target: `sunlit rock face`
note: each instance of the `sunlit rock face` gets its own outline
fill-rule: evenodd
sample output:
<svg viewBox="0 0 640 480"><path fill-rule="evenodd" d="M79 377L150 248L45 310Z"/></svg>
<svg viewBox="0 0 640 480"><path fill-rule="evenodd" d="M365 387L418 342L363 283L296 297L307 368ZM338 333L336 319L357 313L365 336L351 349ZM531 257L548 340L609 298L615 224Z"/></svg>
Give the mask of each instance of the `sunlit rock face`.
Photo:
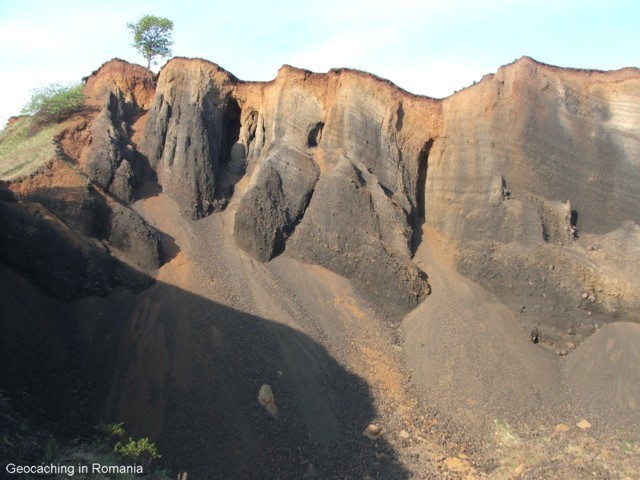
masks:
<svg viewBox="0 0 640 480"><path fill-rule="evenodd" d="M560 69L523 58L442 101L413 95L373 75L344 69L317 74L284 65L273 82L242 82L213 63L198 59L173 59L154 79L144 79L138 71L127 84L126 65L108 63L88 80L96 106L101 109L92 126L93 143L87 148L85 168L93 179L123 201L131 201L142 178L150 171L164 191L178 203L184 216L196 219L229 208L233 213L233 235L237 244L255 259L265 262L282 253L306 262L321 265L345 276L390 311L400 315L417 305L429 293L428 274L411 262L424 223L433 227L455 246L457 269L500 296L515 311L552 323L569 324L576 315L576 295L601 289L599 299L589 309L596 319L628 312L639 303L633 289L633 282L612 276L610 267L596 267L586 252L588 238L613 255L595 259L603 265L617 262L607 239L632 234L640 213L639 72L635 69L606 72ZM530 299L532 286L540 295ZM105 81L109 72L116 80Z"/></svg>
<svg viewBox="0 0 640 480"><path fill-rule="evenodd" d="M541 64L525 57L485 78L478 84L442 101L443 128L431 151L425 191L426 221L458 245L458 266L461 271L503 298L515 310L546 323L568 324L587 314L600 317L633 315L639 299L628 275L613 274L616 254L607 255L610 235L619 230L618 236L634 236L625 222L640 223L640 130L640 76L637 69L601 72L562 69ZM581 305L583 294L597 292L598 300L589 306Z"/></svg>
<svg viewBox="0 0 640 480"><path fill-rule="evenodd" d="M241 82L208 61L179 59L170 62L159 75L155 99L148 115L140 144L163 189L179 203L182 213L195 219L224 208L232 199L235 203L234 235L239 246L260 261L267 261L283 252L306 262L319 264L353 279L365 291L384 300L385 307L400 314L415 306L429 291L426 275L411 263L414 229L420 222L427 151L439 130L440 106L436 100L415 97L378 78L359 72L340 70L321 75L285 66L271 83Z"/></svg>

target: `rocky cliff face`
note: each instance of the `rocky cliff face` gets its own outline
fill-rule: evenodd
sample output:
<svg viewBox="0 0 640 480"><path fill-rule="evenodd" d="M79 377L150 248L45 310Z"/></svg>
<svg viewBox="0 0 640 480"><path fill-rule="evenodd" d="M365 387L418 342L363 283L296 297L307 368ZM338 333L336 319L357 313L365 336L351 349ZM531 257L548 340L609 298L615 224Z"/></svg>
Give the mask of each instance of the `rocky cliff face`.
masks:
<svg viewBox="0 0 640 480"><path fill-rule="evenodd" d="M615 72L593 72L562 69L541 64L525 57L442 102L443 120L442 135L433 145L425 191L426 221L458 244L458 266L461 271L496 293L513 308L533 320L547 324L560 323L566 327L591 315L605 321L612 316L635 316L638 300L626 275L610 275L607 260L596 253L597 249L607 249L603 235L622 229L625 221L639 223L640 181L640 137L637 128L639 118L640 80L638 69L628 69ZM583 293L597 298L586 306Z"/></svg>
<svg viewBox="0 0 640 480"><path fill-rule="evenodd" d="M178 59L169 63L159 75L155 99L140 139L141 150L156 171L160 186L178 202L184 214L194 219L223 208L232 200L235 211L234 234L238 245L259 261L266 261L283 252L303 261L321 265L353 279L363 290L383 300L386 307L395 312L407 312L429 292L425 274L410 262L415 228L420 222L427 151L439 128L440 106L436 101L403 93L387 82L359 72L333 71L324 76L283 66L276 80L267 84L241 82L218 67L205 61Z"/></svg>
<svg viewBox="0 0 640 480"><path fill-rule="evenodd" d="M580 306L601 318L633 312L639 297L621 300L621 293L633 290L629 284L606 275L586 257L587 239L607 243L601 236L621 228L625 221L638 222L640 139L637 132L640 76L634 68L611 73L565 70L540 64L525 57L442 101L412 95L383 80L361 72L338 69L321 75L285 66L272 83L243 82L211 62L178 58L169 62L155 79L120 60L107 63L86 81L99 112L89 127L91 142L82 153L81 164L91 180L125 202L134 198L136 186L150 169L164 191L177 201L184 216L196 219L228 207L234 212L233 234L239 247L263 263L282 253L309 263L321 265L345 276L395 314L403 314L424 299L429 290L427 275L411 261L424 221L457 245L458 269L496 293L516 311L538 322L570 324L586 312L575 307L583 293L599 293L597 304Z"/></svg>
<svg viewBox="0 0 640 480"><path fill-rule="evenodd" d="M442 101L414 96L377 77L345 69L319 74L284 66L272 83L242 82L213 63L196 59L173 59L156 78L143 68L118 60L109 61L87 79L86 92L94 113L60 138L62 151L110 201L104 202L101 195L82 193L80 203L63 202L35 190L28 194L90 237L109 238L125 249L135 248L118 222L143 224L132 214L124 214L119 202L129 203L141 195L143 182L156 182L177 202L184 216L195 219L229 208L233 218L233 235L238 246L263 263L281 254L325 267L347 277L389 312L400 316L417 305L429 293L428 276L412 262L423 222L433 227L455 246L458 270L491 290L529 322L568 327L574 323L634 316L640 303L632 273L616 273L621 260L611 238L636 238L634 223L640 222L639 113L640 75L634 68L609 73L566 70L540 64L525 57ZM137 241L147 253L138 256L145 268L158 267L157 237Z"/></svg>

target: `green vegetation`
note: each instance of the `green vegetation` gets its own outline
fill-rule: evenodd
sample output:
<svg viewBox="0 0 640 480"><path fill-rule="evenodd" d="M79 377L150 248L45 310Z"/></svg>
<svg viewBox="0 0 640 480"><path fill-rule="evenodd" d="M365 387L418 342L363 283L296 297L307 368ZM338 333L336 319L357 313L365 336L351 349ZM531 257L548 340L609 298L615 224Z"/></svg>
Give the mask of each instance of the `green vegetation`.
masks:
<svg viewBox="0 0 640 480"><path fill-rule="evenodd" d="M85 99L82 82L66 86L58 84L51 84L36 90L32 95L31 99L23 109L21 113L24 115L31 115L34 123L35 128L53 123L58 123L76 113L84 106Z"/></svg>
<svg viewBox="0 0 640 480"><path fill-rule="evenodd" d="M31 174L47 161L55 156L56 151L53 137L63 128L60 124L49 125L37 131L32 117L23 117L6 127L0 134L0 180L8 181Z"/></svg>
<svg viewBox="0 0 640 480"><path fill-rule="evenodd" d="M8 181L31 174L47 161L55 156L56 152L54 141L55 136L62 130L61 122L67 119L82 109L85 101L82 83L68 86L53 84L36 90L27 104L22 110L22 116L5 127L0 133L0 180Z"/></svg>
<svg viewBox="0 0 640 480"><path fill-rule="evenodd" d="M107 438L123 438L126 434L124 427L124 422L119 422L121 423L100 424L96 427L97 431L103 435Z"/></svg>
<svg viewBox="0 0 640 480"><path fill-rule="evenodd" d="M19 465L48 465L69 466L74 468L73 479L82 480L136 480L143 478L150 480L168 480L172 477L165 470L148 468L151 461L160 457L154 444L147 439L119 441L127 435L123 423L100 425L96 428L97 434L91 439L76 439L70 442L66 441L62 442L50 432L28 422L10 409L8 412L0 412L0 463L3 467L10 464ZM43 478L41 474L33 473L18 477L27 480L34 480ZM137 472L139 468L145 469L143 474L118 471L128 465L132 472ZM58 475L47 476L47 478L71 478L63 472ZM91 468L96 463L104 468L97 473ZM89 467L87 472L80 472L80 465Z"/></svg>
<svg viewBox="0 0 640 480"><path fill-rule="evenodd" d="M495 426L495 432L494 436L496 444L501 448L514 447L520 444L521 442L520 438L514 433L506 421L499 417L494 420Z"/></svg>
<svg viewBox="0 0 640 480"><path fill-rule="evenodd" d="M150 461L160 457L154 444L150 442L148 438L143 438L136 440L130 437L126 442L118 442L114 447L114 452L125 457L135 460L136 462L141 461L145 463L147 457Z"/></svg>
<svg viewBox="0 0 640 480"><path fill-rule="evenodd" d="M56 152L54 141L55 136L62 130L62 122L77 113L83 108L85 100L82 83L66 86L52 84L34 91L30 100L22 109L22 116L8 125L0 133L0 180L8 181L31 174L48 160L55 156Z"/></svg>
<svg viewBox="0 0 640 480"><path fill-rule="evenodd" d="M155 444L151 443L147 437L135 441L131 436L125 441L126 433L124 426L124 422L119 423L101 424L96 429L103 434L106 438L107 445L112 445L112 449L114 453L143 465L145 465L160 457L157 451Z"/></svg>
<svg viewBox="0 0 640 480"><path fill-rule="evenodd" d="M127 28L132 32L134 39L132 46L136 48L147 60L147 68L150 68L152 62L156 64L154 60L155 56L167 57L172 55L170 47L173 43L171 39L171 32L173 28L173 22L166 18L147 15L138 20L136 23L128 23Z"/></svg>

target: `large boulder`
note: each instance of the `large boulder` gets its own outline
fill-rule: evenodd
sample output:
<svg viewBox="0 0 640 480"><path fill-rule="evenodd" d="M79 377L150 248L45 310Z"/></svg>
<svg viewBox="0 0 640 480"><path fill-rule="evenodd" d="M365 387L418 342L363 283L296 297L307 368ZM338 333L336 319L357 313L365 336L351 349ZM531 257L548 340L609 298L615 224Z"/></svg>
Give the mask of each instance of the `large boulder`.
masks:
<svg viewBox="0 0 640 480"><path fill-rule="evenodd" d="M389 200L375 176L367 171L362 164L358 165L342 156L338 161L336 168L321 177L307 211L287 246L286 253L305 262L320 265L349 278L363 291L388 312L402 315L417 305L429 292L429 287L424 273L411 262L410 247L411 229L400 207Z"/></svg>
<svg viewBox="0 0 640 480"><path fill-rule="evenodd" d="M272 146L264 159L260 164L255 175L255 181L241 200L235 217L234 234L238 245L258 260L267 261L283 251L286 241L301 218L311 198L319 173L318 169L313 160L302 152L286 146Z"/></svg>

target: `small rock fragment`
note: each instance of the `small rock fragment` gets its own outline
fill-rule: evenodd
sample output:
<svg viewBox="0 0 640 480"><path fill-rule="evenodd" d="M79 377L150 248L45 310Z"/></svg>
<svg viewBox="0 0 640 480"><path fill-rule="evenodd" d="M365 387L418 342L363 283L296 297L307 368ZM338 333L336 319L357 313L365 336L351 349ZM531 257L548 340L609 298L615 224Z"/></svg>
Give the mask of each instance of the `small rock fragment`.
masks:
<svg viewBox="0 0 640 480"><path fill-rule="evenodd" d="M535 344L537 344L539 340L539 332L536 326L531 331L530 335L531 341Z"/></svg>
<svg viewBox="0 0 640 480"><path fill-rule="evenodd" d="M274 397L273 392L270 386L266 384L263 384L260 389L258 395L258 401L260 402L270 415L274 417L277 416L277 408Z"/></svg>
<svg viewBox="0 0 640 480"><path fill-rule="evenodd" d="M405 430L401 430L399 434L399 437L403 439L407 439L410 438L410 434Z"/></svg>
<svg viewBox="0 0 640 480"><path fill-rule="evenodd" d="M581 420L577 425L577 427L581 429L586 430L591 428L591 423L586 420Z"/></svg>
<svg viewBox="0 0 640 480"><path fill-rule="evenodd" d="M363 434L367 437L372 440L375 440L379 438L382 431L380 427L374 424L371 424L367 426L363 432Z"/></svg>
<svg viewBox="0 0 640 480"><path fill-rule="evenodd" d="M444 462L447 468L452 471L460 473L464 472L468 470L470 466L468 462L462 459L455 457L447 457Z"/></svg>
<svg viewBox="0 0 640 480"><path fill-rule="evenodd" d="M567 432L570 428L567 424L561 423L554 427L554 431L557 433L562 433Z"/></svg>
<svg viewBox="0 0 640 480"><path fill-rule="evenodd" d="M375 457L376 455L376 459L380 461L384 461L389 460L390 457L389 456L386 452L376 452Z"/></svg>
<svg viewBox="0 0 640 480"><path fill-rule="evenodd" d="M317 478L317 473L313 464L314 463L309 463L308 467L306 471L303 475L304 480Z"/></svg>

